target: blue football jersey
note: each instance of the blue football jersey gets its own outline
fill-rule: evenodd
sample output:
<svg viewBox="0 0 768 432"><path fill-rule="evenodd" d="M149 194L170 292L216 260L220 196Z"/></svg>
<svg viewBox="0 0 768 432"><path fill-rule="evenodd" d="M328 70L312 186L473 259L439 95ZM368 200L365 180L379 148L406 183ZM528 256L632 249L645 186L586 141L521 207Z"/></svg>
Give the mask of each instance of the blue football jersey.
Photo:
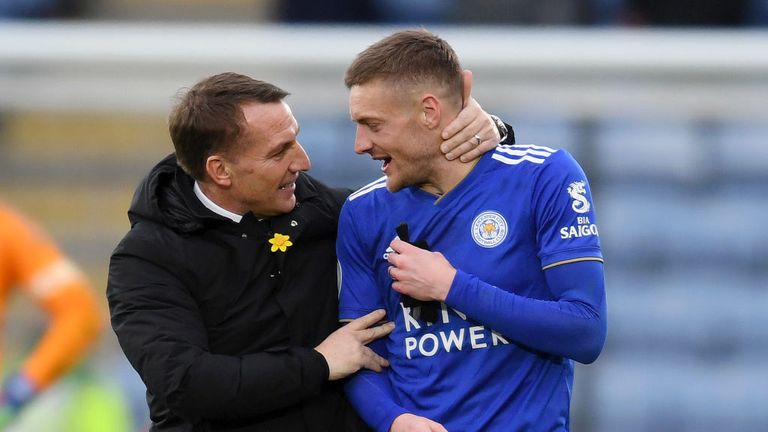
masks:
<svg viewBox="0 0 768 432"><path fill-rule="evenodd" d="M386 340L390 368L386 371L397 404L411 412L438 421L451 431L567 430L574 364L568 358L530 348L488 326L481 310L472 313L451 306L450 294L433 324L414 317L414 311L402 303L400 294L392 290L387 258L397 225L408 223L411 241L424 240L432 251L440 251L459 272L451 290L460 290L459 284L477 280L529 299L554 300L545 280L546 268L583 260L602 261L595 213L588 181L582 169L568 152L539 146L502 146L483 156L470 173L455 188L440 198L413 186L394 193L387 191L384 177L351 194L341 212L337 248L340 272L340 320L354 319L382 307L396 326Z"/></svg>

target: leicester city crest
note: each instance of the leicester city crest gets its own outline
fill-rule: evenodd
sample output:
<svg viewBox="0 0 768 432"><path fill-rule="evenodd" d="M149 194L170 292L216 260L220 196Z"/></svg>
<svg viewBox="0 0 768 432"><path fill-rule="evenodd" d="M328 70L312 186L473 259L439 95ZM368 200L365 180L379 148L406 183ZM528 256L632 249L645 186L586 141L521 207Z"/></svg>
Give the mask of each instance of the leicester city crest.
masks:
<svg viewBox="0 0 768 432"><path fill-rule="evenodd" d="M485 211L475 217L472 223L471 232L473 240L481 247L490 248L495 247L501 243L507 236L508 228L507 222L500 213L493 211Z"/></svg>

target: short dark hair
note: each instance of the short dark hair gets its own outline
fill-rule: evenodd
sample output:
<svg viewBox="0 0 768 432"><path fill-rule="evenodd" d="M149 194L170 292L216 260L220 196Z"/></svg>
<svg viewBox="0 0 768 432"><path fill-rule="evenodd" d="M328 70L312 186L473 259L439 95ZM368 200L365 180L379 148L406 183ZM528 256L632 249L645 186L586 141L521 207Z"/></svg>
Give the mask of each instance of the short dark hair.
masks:
<svg viewBox="0 0 768 432"><path fill-rule="evenodd" d="M347 88L357 85L365 84L376 79L382 79L405 85L416 85L429 81L445 86L450 93L461 95L462 89L462 71L457 55L447 42L434 34L424 29L416 29L397 32L375 43L359 54L346 71L345 82Z"/></svg>
<svg viewBox="0 0 768 432"><path fill-rule="evenodd" d="M205 164L208 157L218 152L229 152L235 148L241 136L242 126L245 120L242 111L242 105L250 102L271 103L282 101L289 93L272 84L235 73L229 72L208 77L200 81L181 95L179 101L169 115L169 131L176 153L178 164L191 176L200 182L205 176Z"/></svg>

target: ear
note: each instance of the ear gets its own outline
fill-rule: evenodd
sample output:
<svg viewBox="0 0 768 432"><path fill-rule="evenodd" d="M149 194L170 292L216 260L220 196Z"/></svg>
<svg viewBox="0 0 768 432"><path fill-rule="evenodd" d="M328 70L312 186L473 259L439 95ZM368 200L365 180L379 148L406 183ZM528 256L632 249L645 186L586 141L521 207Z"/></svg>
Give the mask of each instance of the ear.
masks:
<svg viewBox="0 0 768 432"><path fill-rule="evenodd" d="M206 173L213 183L219 186L226 187L231 186L231 176L227 161L220 155L212 155L207 158L205 163Z"/></svg>
<svg viewBox="0 0 768 432"><path fill-rule="evenodd" d="M429 130L439 127L442 113L442 106L440 100L434 95L430 94L426 94L422 97L421 104L421 109L423 117L423 125Z"/></svg>

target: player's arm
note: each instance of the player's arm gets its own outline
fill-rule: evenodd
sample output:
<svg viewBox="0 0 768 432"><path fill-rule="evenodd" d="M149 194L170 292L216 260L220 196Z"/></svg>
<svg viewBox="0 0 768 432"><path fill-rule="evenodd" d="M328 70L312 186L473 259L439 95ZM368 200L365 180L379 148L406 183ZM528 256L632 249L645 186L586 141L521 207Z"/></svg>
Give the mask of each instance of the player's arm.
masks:
<svg viewBox="0 0 768 432"><path fill-rule="evenodd" d="M389 259L393 267L389 272L395 281L391 287L397 291L422 300L437 299L463 312L518 343L543 352L566 357L585 363L594 361L602 349L606 334L606 308L602 258L596 233L577 237L561 236L562 228L588 221L595 221L594 210L589 206L574 203L567 189L576 180L585 188L580 198L591 201L585 175L577 163L564 152L551 157L547 166L543 167L532 191L533 212L546 283L550 295L546 300L524 297L484 282L477 277L456 269L438 252L427 252L395 239L391 246L398 254L390 254Z"/></svg>
<svg viewBox="0 0 768 432"><path fill-rule="evenodd" d="M62 257L47 268L32 282L33 297L50 318L44 334L32 353L21 370L42 388L46 387L82 359L99 334L102 326L102 317L94 291L78 268L68 259Z"/></svg>
<svg viewBox="0 0 768 432"><path fill-rule="evenodd" d="M339 260L340 276L339 312L341 321L346 322L371 310L385 307L380 291L376 285L372 272L371 257L365 242L360 236L349 204L342 208L339 224L339 233L337 239L337 256ZM345 391L350 402L364 421L376 431L388 432L395 419L408 412L397 403L387 375L390 371L375 372L367 370L362 370L348 378L345 384ZM383 358L389 358L385 340L381 339L368 345Z"/></svg>
<svg viewBox="0 0 768 432"><path fill-rule="evenodd" d="M545 271L546 281L555 300L541 300L524 297L498 288L462 271L458 271L445 303L477 319L486 325L518 343L536 350L573 359L582 363L591 363L597 358L604 344L607 326L602 262L589 260L553 267Z"/></svg>
<svg viewBox="0 0 768 432"><path fill-rule="evenodd" d="M556 266L546 270L545 275L553 300L539 300L518 295L482 281L477 277L454 268L441 253L423 250L396 239L391 245L397 254L390 254L390 263L394 265L390 272L394 280L392 288L401 293L423 300L440 300L516 342L536 350L573 359L583 363L589 363L595 360L602 348L606 333L606 319L602 261L588 260Z"/></svg>
<svg viewBox="0 0 768 432"><path fill-rule="evenodd" d="M388 370L377 373L367 370L363 370L349 377L345 385L345 390L347 397L360 416L377 432L405 432L409 431L440 432L445 431L444 427L433 420L414 414L397 404L387 376ZM370 344L381 356L386 356L386 352L382 350L383 341L377 341Z"/></svg>
<svg viewBox="0 0 768 432"><path fill-rule="evenodd" d="M49 386L81 360L98 335L102 324L95 293L78 267L62 254L51 238L36 225L7 208L0 208L6 262L14 281L39 305L48 316L48 322L45 332L19 370L9 376L0 395L0 405L10 412L17 412L43 390Z"/></svg>
<svg viewBox="0 0 768 432"><path fill-rule="evenodd" d="M396 403L395 395L391 388L388 376L389 371L375 372L368 370L362 370L346 379L344 388L348 399L363 420L377 432L388 432L395 419L404 414L408 411ZM387 353L384 341L380 340L368 345L381 356L387 358Z"/></svg>

